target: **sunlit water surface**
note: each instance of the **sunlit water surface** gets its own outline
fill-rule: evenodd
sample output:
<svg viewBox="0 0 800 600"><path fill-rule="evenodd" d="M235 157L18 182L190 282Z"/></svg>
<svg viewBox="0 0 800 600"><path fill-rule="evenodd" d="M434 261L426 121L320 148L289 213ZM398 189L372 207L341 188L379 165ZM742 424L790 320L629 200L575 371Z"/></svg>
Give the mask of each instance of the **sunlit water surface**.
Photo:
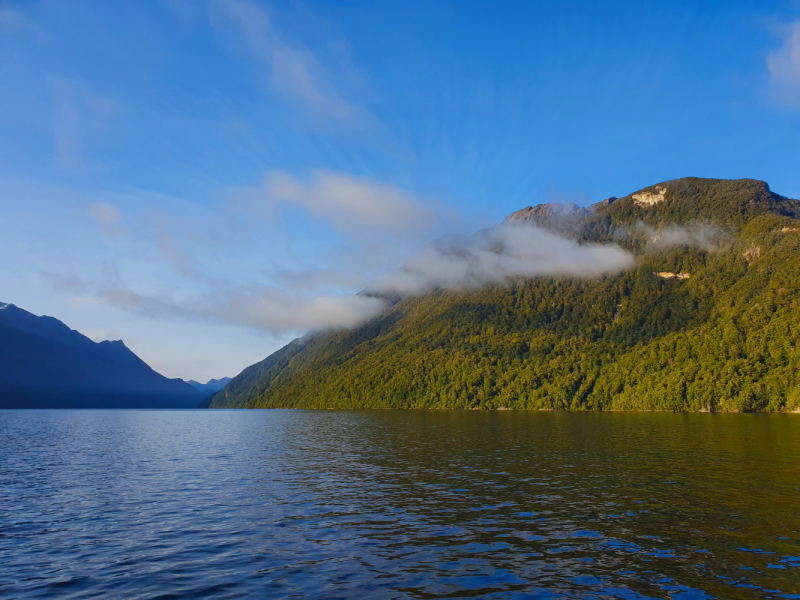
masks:
<svg viewBox="0 0 800 600"><path fill-rule="evenodd" d="M267 597L318 598L800 598L800 415L588 414L385 411L359 412L252 411L0 411L0 597L129 598Z"/></svg>

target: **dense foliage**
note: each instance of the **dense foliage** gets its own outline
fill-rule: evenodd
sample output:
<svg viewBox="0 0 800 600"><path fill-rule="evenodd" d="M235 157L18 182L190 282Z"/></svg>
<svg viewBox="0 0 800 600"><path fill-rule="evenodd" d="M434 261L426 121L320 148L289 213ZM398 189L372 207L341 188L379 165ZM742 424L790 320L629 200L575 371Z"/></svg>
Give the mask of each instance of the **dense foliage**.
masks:
<svg viewBox="0 0 800 600"><path fill-rule="evenodd" d="M614 241L637 253L637 268L620 274L592 279L542 278L509 281L506 285L461 292L437 291L420 298L403 298L381 317L358 329L320 334L296 342L240 375L213 400L212 406L327 408L446 408L590 410L658 410L771 411L800 409L800 242L799 203L773 194L763 182L686 179L660 184L668 189L665 201L650 207L637 206L629 196L597 209L591 217L546 225L582 241ZM702 241L664 247L652 241L672 225L693 226L702 222L711 233ZM658 272L691 273L688 279L657 277Z"/></svg>

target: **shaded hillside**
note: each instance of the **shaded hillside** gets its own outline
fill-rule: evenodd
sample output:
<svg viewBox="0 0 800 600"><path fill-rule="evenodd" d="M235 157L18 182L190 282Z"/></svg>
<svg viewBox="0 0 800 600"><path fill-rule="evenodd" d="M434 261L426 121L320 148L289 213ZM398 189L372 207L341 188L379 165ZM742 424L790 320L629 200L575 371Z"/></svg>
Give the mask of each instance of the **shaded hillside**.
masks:
<svg viewBox="0 0 800 600"><path fill-rule="evenodd" d="M120 341L107 341L96 343L52 317L38 317L13 305L0 303L0 408L194 408L203 399L203 395L180 379L167 379L150 368Z"/></svg>
<svg viewBox="0 0 800 600"><path fill-rule="evenodd" d="M587 279L548 277L514 280L472 291L436 291L419 298L407 297L394 304L383 316L360 328L310 336L303 345L291 345L266 360L269 369L248 369L212 400L212 407L238 406L259 407L347 408L370 407L596 410L800 410L800 256L800 203L772 193L764 182L749 180L726 181L689 178L667 182L595 205L590 213L576 218L575 211L525 210L526 219L582 242L614 242L636 254L636 267L617 275Z"/></svg>
<svg viewBox="0 0 800 600"><path fill-rule="evenodd" d="M268 389L270 382L288 366L292 358L305 347L304 340L298 339L291 342L262 361L248 367L228 383L225 388L212 397L210 407L219 407L221 403L228 408L245 408L250 403L256 400L259 395Z"/></svg>

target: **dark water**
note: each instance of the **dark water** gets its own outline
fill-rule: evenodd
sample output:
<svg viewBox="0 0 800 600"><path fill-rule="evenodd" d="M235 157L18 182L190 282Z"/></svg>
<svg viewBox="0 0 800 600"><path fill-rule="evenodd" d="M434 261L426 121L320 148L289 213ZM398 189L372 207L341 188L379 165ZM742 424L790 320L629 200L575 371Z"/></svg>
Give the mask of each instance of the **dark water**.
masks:
<svg viewBox="0 0 800 600"><path fill-rule="evenodd" d="M141 598L257 597L328 598L800 598L800 415L556 414L552 413L221 411L0 411L0 597Z"/></svg>

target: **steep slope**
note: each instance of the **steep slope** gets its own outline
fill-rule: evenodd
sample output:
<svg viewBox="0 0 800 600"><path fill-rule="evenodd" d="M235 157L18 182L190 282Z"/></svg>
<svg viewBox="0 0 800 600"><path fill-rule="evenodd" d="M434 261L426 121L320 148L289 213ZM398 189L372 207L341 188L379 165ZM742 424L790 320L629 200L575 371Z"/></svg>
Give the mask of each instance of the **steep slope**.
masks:
<svg viewBox="0 0 800 600"><path fill-rule="evenodd" d="M421 298L407 297L394 304L383 316L358 329L311 335L304 345L287 350L263 372L249 371L249 378L238 378L212 400L212 406L339 408L377 407L593 410L798 410L800 401L800 202L775 195L763 181L745 180L728 181L688 178L659 184L618 199L610 198L575 219L575 211L525 210L526 220L582 242L615 242L636 254L636 267L617 275L583 279L560 277L518 279L472 291L435 291Z"/></svg>
<svg viewBox="0 0 800 600"><path fill-rule="evenodd" d="M0 408L194 408L203 398L202 394L181 380L170 380L155 372L120 341L107 341L96 343L52 317L38 317L13 305L0 303Z"/></svg>
<svg viewBox="0 0 800 600"><path fill-rule="evenodd" d="M212 397L210 407L245 408L251 403L262 393L267 390L275 377L286 369L293 357L306 347L307 338L294 340L262 361L248 367L228 383L225 388Z"/></svg>

